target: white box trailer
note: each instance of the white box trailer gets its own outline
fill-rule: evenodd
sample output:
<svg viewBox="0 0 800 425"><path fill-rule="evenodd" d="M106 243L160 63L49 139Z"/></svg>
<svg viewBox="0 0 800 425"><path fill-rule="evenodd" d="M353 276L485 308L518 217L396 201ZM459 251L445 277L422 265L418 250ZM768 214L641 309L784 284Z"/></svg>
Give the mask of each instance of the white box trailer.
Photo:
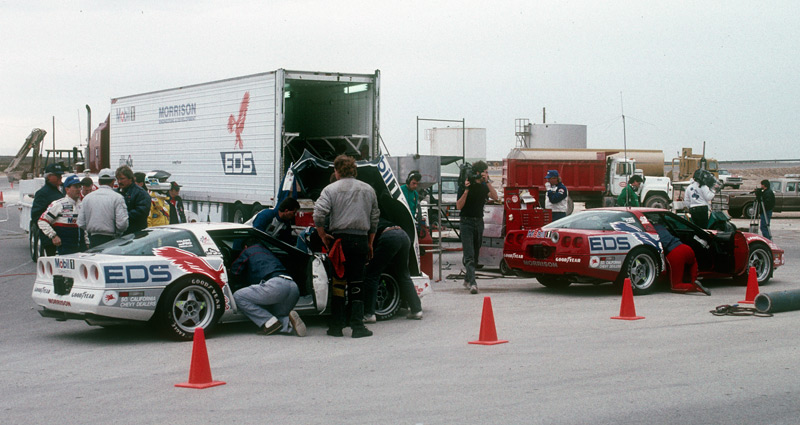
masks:
<svg viewBox="0 0 800 425"><path fill-rule="evenodd" d="M110 164L112 168L126 164L136 171L166 170L173 175L169 178L182 185L181 193L189 213L199 220L244 222L260 208L274 206L282 177L289 165L307 149L320 158L332 160L337 154L346 153L360 159L373 159L379 155L379 71L369 74L353 74L278 70L276 71L111 99Z"/></svg>

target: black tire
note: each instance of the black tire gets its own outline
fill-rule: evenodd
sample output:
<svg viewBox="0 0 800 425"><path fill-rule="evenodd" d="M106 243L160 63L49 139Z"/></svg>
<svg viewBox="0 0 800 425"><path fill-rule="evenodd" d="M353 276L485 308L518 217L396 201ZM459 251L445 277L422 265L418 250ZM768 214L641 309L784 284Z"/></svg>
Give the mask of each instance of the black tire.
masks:
<svg viewBox="0 0 800 425"><path fill-rule="evenodd" d="M747 273L749 273L749 267L755 267L757 279L759 285L765 284L770 280L773 270L774 258L770 249L765 245L761 243L754 243L749 246L748 269Z"/></svg>
<svg viewBox="0 0 800 425"><path fill-rule="evenodd" d="M387 274L382 274L377 288L375 312L377 320L387 320L395 316L400 307L400 292L398 283L393 277Z"/></svg>
<svg viewBox="0 0 800 425"><path fill-rule="evenodd" d="M739 189L740 187L740 185L732 185L731 187L734 189Z"/></svg>
<svg viewBox="0 0 800 425"><path fill-rule="evenodd" d="M195 327L203 327L206 333L215 326L225 309L224 297L218 284L203 277L191 276L177 281L170 285L161 296L155 319L158 326L168 337L181 341L188 341L193 339Z"/></svg>
<svg viewBox="0 0 800 425"><path fill-rule="evenodd" d="M742 209L729 209L728 212L733 218L740 218L742 215Z"/></svg>
<svg viewBox="0 0 800 425"><path fill-rule="evenodd" d="M567 209L566 213L567 215L571 215L573 213L574 209L574 203L571 197L568 196L567 201Z"/></svg>
<svg viewBox="0 0 800 425"><path fill-rule="evenodd" d="M654 208L669 209L669 201L667 197L663 195L652 195L647 198L645 202L644 206L650 208Z"/></svg>
<svg viewBox="0 0 800 425"><path fill-rule="evenodd" d="M744 218L751 219L755 216L755 206L754 202L748 202L743 206L742 210L742 214Z"/></svg>
<svg viewBox="0 0 800 425"><path fill-rule="evenodd" d="M622 288L625 278L630 278L633 291L635 295L640 295L652 293L655 289L658 278L661 270L660 261L650 250L642 247L638 247L630 251L617 278L616 285Z"/></svg>
<svg viewBox="0 0 800 425"><path fill-rule="evenodd" d="M500 273L505 276L514 275L514 271L507 264L503 258L499 266Z"/></svg>
<svg viewBox="0 0 800 425"><path fill-rule="evenodd" d="M561 277L551 276L537 276L536 278L539 283L544 286L551 289L562 289L566 288L571 285L571 282L565 278Z"/></svg>
<svg viewBox="0 0 800 425"><path fill-rule="evenodd" d="M230 219L231 222L240 224L245 222L250 218L248 215L249 208L247 206L240 203L236 203L233 208Z"/></svg>

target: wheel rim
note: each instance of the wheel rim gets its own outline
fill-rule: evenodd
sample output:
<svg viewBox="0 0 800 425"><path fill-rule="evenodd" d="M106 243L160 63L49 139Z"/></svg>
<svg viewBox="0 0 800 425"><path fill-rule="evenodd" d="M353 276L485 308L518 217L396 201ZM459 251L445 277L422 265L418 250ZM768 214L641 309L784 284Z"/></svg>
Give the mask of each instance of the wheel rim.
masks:
<svg viewBox="0 0 800 425"><path fill-rule="evenodd" d="M377 300L376 307L376 314L381 315L387 314L390 312L394 311L399 303L398 287L394 279L382 276L377 289L376 300Z"/></svg>
<svg viewBox="0 0 800 425"><path fill-rule="evenodd" d="M755 215L755 211L754 204L751 203L746 206L744 210L745 213L748 218L753 218Z"/></svg>
<svg viewBox="0 0 800 425"><path fill-rule="evenodd" d="M237 208L236 208L234 212L233 222L238 224L242 224L244 221L243 217L244 215L241 209Z"/></svg>
<svg viewBox="0 0 800 425"><path fill-rule="evenodd" d="M758 248L753 251L750 255L749 266L755 268L758 282L762 282L768 277L770 268L769 266L772 260L769 254L765 250Z"/></svg>
<svg viewBox="0 0 800 425"><path fill-rule="evenodd" d="M660 197L656 197L652 199L648 206L652 208L656 208L667 209L667 201L664 199Z"/></svg>
<svg viewBox="0 0 800 425"><path fill-rule="evenodd" d="M646 254L640 254L632 259L628 274L632 285L636 288L641 289L645 289L651 286L655 280L656 274L656 267L655 262L652 257Z"/></svg>
<svg viewBox="0 0 800 425"><path fill-rule="evenodd" d="M190 286L180 291L174 299L172 305L172 318L176 325L186 332L192 333L196 327L201 327L205 328L212 323L214 312L214 305L212 296L210 292L204 288L196 286Z"/></svg>

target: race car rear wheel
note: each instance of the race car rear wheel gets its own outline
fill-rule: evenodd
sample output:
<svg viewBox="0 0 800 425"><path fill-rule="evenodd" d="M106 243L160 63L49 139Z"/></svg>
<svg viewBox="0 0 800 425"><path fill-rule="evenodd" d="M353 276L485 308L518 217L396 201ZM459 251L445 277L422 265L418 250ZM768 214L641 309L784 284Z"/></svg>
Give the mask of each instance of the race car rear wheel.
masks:
<svg viewBox="0 0 800 425"><path fill-rule="evenodd" d="M39 255L39 239L37 233L33 228L29 233L29 248L30 254L32 261L37 262Z"/></svg>
<svg viewBox="0 0 800 425"><path fill-rule="evenodd" d="M502 275L507 276L514 275L514 270L510 268L504 259L500 261L499 269Z"/></svg>
<svg viewBox="0 0 800 425"><path fill-rule="evenodd" d="M400 292L398 283L393 277L387 274L382 274L377 289L375 312L377 320L387 320L391 318L396 314L400 307Z"/></svg>
<svg viewBox="0 0 800 425"><path fill-rule="evenodd" d="M548 288L555 289L562 289L570 286L571 282L565 278L561 277L551 276L540 276L542 275L536 277L537 281L544 286Z"/></svg>
<svg viewBox="0 0 800 425"><path fill-rule="evenodd" d="M749 259L748 274L749 272L749 267L754 267L759 285L766 284L771 277L773 269L773 257L771 252L768 247L760 243L755 243L750 245L749 250Z"/></svg>
<svg viewBox="0 0 800 425"><path fill-rule="evenodd" d="M638 295L652 293L655 288L660 269L660 265L659 261L654 254L645 248L640 247L630 251L617 278L616 284L621 288L624 283L624 278L629 278L631 283L634 294Z"/></svg>
<svg viewBox="0 0 800 425"><path fill-rule="evenodd" d="M223 295L218 284L202 277L194 276L177 281L169 286L162 295L156 315L157 322L162 331L171 338L185 341L192 340L195 328L202 327L207 332L216 324L224 311L225 304Z"/></svg>

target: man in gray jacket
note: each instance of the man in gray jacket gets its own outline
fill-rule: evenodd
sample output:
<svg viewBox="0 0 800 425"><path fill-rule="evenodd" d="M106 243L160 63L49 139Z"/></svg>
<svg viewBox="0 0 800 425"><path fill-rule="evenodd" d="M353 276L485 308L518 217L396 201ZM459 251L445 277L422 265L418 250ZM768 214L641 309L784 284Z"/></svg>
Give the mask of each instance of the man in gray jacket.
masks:
<svg viewBox="0 0 800 425"><path fill-rule="evenodd" d="M348 291L350 302L350 324L353 338L369 337L373 334L363 324L364 309L363 288L364 273L367 260L372 257L372 243L375 235L380 214L375 190L368 184L356 179L357 168L354 159L345 155L340 155L334 159L334 171L337 181L325 187L315 203L313 217L318 234L328 249L334 263L338 262L338 246L345 257L343 275L333 277L331 312L328 335L339 337L343 336L342 331L345 324L345 291ZM326 220L329 220L329 228L325 228Z"/></svg>
<svg viewBox="0 0 800 425"><path fill-rule="evenodd" d="M78 217L78 225L88 234L89 246L92 248L121 236L128 227L128 211L123 196L113 190L114 174L110 169L102 169L99 174L99 188L84 197Z"/></svg>

